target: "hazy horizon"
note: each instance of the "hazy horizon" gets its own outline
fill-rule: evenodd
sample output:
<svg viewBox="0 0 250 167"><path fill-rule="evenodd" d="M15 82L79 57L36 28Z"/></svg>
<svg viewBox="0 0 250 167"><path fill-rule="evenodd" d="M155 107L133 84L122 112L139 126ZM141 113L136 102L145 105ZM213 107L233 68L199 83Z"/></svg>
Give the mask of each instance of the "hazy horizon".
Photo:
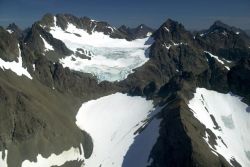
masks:
<svg viewBox="0 0 250 167"><path fill-rule="evenodd" d="M96 20L105 21L114 26L117 27L124 25L131 27L135 27L140 24L144 24L156 29L169 18L177 21L183 24L188 30L196 30L207 29L212 25L214 21L219 20L231 26L234 26L246 30L250 29L250 1L244 0L240 0L236 2L233 0L222 0L218 2L215 0L211 0L208 2L202 2L194 0L187 2L183 0L179 0L172 2L168 0L158 0L156 3L148 0L126 1L118 1L114 2L110 0L105 1L97 0L90 1L74 0L71 1L65 0L11 0L13 1L6 0L0 0L0 25L4 27L14 22L23 29L31 26L36 21L40 20L44 14L49 13L55 14L62 13L69 13L79 17L86 16Z"/></svg>

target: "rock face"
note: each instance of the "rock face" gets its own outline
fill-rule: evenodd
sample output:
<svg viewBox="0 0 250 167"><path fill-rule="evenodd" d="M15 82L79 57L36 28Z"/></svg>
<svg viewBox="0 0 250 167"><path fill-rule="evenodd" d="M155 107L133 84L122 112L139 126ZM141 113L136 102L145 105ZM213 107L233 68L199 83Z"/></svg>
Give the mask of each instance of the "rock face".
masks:
<svg viewBox="0 0 250 167"><path fill-rule="evenodd" d="M151 35L152 34L154 30L151 28L143 24L140 25L135 28L131 28L127 27L124 25L118 28L118 30L127 36L125 37L129 40L137 39L142 38L144 38Z"/></svg>
<svg viewBox="0 0 250 167"><path fill-rule="evenodd" d="M17 62L18 52L18 40L11 34L7 31L1 27L0 28L0 58L6 61L11 61L16 60Z"/></svg>
<svg viewBox="0 0 250 167"><path fill-rule="evenodd" d="M243 31L234 27L231 27L222 23L218 21L217 21L207 30L203 32L198 33L195 37L198 43L205 49L214 53L219 56L229 60L237 61L241 59L243 57L249 57L249 43L250 43L248 35Z"/></svg>
<svg viewBox="0 0 250 167"><path fill-rule="evenodd" d="M28 49L34 53L32 54L45 54L44 51L46 50L46 46L45 45L44 40L50 45L53 47L53 50L46 54L49 60L54 61L54 62L63 57L67 55L73 54L71 53L73 52L69 50L62 41L59 40L54 38L53 37L50 33L46 32L39 24L35 23L32 27L27 33L23 41L25 43L25 47L30 48Z"/></svg>
<svg viewBox="0 0 250 167"><path fill-rule="evenodd" d="M76 113L82 103L94 99L117 92L127 93L132 96L143 96L154 101L155 106L161 106L162 109L158 116L163 119L160 126L160 135L151 152L150 157L153 161L148 165L152 167L175 166L231 166L237 164L237 160L232 163L225 160L222 155L216 156L204 139L207 130L205 126L194 117L187 104L192 97L196 87L202 87L224 93L231 92L242 97L245 103L250 104L250 91L249 86L250 78L250 39L242 30L229 26L217 21L207 30L193 34L185 29L184 25L169 19L155 31L145 25L141 25L135 28L129 28L122 26L117 29L105 22L92 20L86 17L79 18L69 14L59 14L55 16L47 13L41 20L33 24L32 28L22 31L12 23L6 30L0 27L0 58L6 62L17 61L18 51L18 43L20 46L23 65L33 77L32 81L24 76L20 77L9 71L0 68L0 151L8 149L8 157L14 157L7 160L9 167L20 167L23 160L35 160L38 153L46 157L53 153L58 154L72 147L79 147L82 143L85 157L91 156L93 144L89 135L77 128L75 121ZM98 82L96 77L85 73L73 71L60 65L59 59L72 53L62 41L54 38L49 32L50 28L56 25L65 30L69 23L86 31L90 34L94 31L101 32L113 38L132 40L145 37L153 33L154 42L148 50L150 59L142 66L138 68L123 81L109 82ZM62 166L80 166L83 162L69 161ZM44 39L53 49L45 53L46 46Z"/></svg>
<svg viewBox="0 0 250 167"><path fill-rule="evenodd" d="M55 16L54 16L50 14L46 14L39 23L39 24L43 26L48 30L50 27L55 26L55 23L54 22L56 18L56 25L60 27L64 30L66 29L68 24L70 23L74 25L78 28L86 30L90 35L93 31L102 32L106 35L110 35L111 37L118 38L125 38L125 35L120 32L115 28L111 26L106 22L93 20L87 17L83 17L79 18L70 14L59 14Z"/></svg>

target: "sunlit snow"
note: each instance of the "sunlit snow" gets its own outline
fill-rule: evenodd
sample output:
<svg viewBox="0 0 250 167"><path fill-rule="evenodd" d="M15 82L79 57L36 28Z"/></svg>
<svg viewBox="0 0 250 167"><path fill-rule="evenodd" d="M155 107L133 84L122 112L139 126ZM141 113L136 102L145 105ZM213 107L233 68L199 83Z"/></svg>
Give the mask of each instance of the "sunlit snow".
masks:
<svg viewBox="0 0 250 167"><path fill-rule="evenodd" d="M46 52L52 50L53 52L54 49L52 45L50 45L40 34L40 38L43 40L45 51Z"/></svg>
<svg viewBox="0 0 250 167"><path fill-rule="evenodd" d="M228 162L234 158L238 162L244 167L250 167L250 161L249 155L250 147L250 113L247 112L247 107L248 107L245 103L241 102L241 98L237 96L230 94L224 94L202 88L197 88L194 98L190 100L189 105L193 112L195 117L209 129L217 136L216 142L215 149L211 146L210 147L214 153L218 153L225 157ZM219 127L216 126L214 121L211 118L212 115ZM208 134L206 134L205 139L208 143Z"/></svg>
<svg viewBox="0 0 250 167"><path fill-rule="evenodd" d="M189 45L187 43L179 42L181 43L176 43L173 41L172 40L170 45L170 43L165 43L165 42L161 45L163 46L167 49L169 50L172 46L176 46L185 45Z"/></svg>
<svg viewBox="0 0 250 167"><path fill-rule="evenodd" d="M161 119L159 119L153 118L153 116L157 114L160 110L161 112L162 107L157 107L152 114L151 114L153 119L148 124L144 130L138 135L135 138L133 143L130 147L124 158L123 162L122 167L146 167L146 166L151 164L151 161L149 160L153 160L152 158L150 159L149 158L152 147L156 142L159 135L159 130Z"/></svg>
<svg viewBox="0 0 250 167"><path fill-rule="evenodd" d="M148 55L147 57L148 49L154 41L150 36L143 39L137 39L132 41L128 41L125 39L116 39L112 38L108 35L105 35L104 33L93 30L91 35L85 30L76 28L73 24L69 23L65 31L57 26L51 27L50 32L53 36L55 38L62 40L68 48L76 53L78 49L88 50L92 53L91 60L78 57L74 54L70 56L61 59L60 61L64 67L68 67L73 70L84 72L91 73L97 77L99 81L107 80L110 81L122 80L126 78L128 74L132 73L134 69L142 65L149 60ZM56 16L55 19L55 25L56 25Z"/></svg>
<svg viewBox="0 0 250 167"><path fill-rule="evenodd" d="M163 28L167 31L170 32L170 30L166 27Z"/></svg>
<svg viewBox="0 0 250 167"><path fill-rule="evenodd" d="M0 167L8 167L7 162L7 157L8 151L6 150L2 151L0 151Z"/></svg>
<svg viewBox="0 0 250 167"><path fill-rule="evenodd" d="M227 63L231 63L231 61L225 60L225 58L223 62L218 56L214 55L211 53L207 51L203 51L208 54L209 54L209 56L214 58L220 63L223 65L224 65L224 67L228 70L229 70L231 69L227 66L223 64L225 64L224 61L229 62Z"/></svg>
<svg viewBox="0 0 250 167"><path fill-rule="evenodd" d="M125 94L117 93L100 98L96 100L92 100L83 104L79 110L76 119L76 123L80 129L85 130L92 138L94 147L93 148L93 152L90 158L85 160L85 167L100 167L98 166L106 167L121 167L125 156L131 145L132 150L128 152L135 153L134 147L140 148L143 152L138 159L138 164L147 164L147 161L150 151L154 144L158 136L159 125L159 121L154 120L149 124L147 132L147 128L140 134L137 133L139 129L147 124L148 120L151 116L153 108L153 101L148 101L141 97L130 97ZM143 139L141 138L136 138L137 134L139 137L142 133L142 137L150 137L148 138L144 138L145 142L137 143ZM131 159L128 154L125 158ZM146 146L143 144L149 144Z"/></svg>
<svg viewBox="0 0 250 167"><path fill-rule="evenodd" d="M23 161L21 167L43 167L60 166L64 164L64 163L70 161L77 160L79 161L84 159L84 155L80 153L83 153L83 149L81 144L81 152L79 148L75 148L73 147L66 151L64 151L60 154L59 155L53 154L51 154L48 158L44 158L43 156L39 154L37 157L37 161L36 162L32 162L28 160Z"/></svg>
<svg viewBox="0 0 250 167"><path fill-rule="evenodd" d="M19 46L18 44L19 52L18 62L14 61L11 62L5 61L4 60L0 58L0 68L4 69L2 70L7 70L5 69L13 71L15 73L20 76L24 75L28 77L29 79L33 79L32 78L28 71L27 72L27 68L25 68L22 66L22 62L21 51L19 47Z"/></svg>
<svg viewBox="0 0 250 167"><path fill-rule="evenodd" d="M12 34L14 31L7 29L5 30L10 34Z"/></svg>

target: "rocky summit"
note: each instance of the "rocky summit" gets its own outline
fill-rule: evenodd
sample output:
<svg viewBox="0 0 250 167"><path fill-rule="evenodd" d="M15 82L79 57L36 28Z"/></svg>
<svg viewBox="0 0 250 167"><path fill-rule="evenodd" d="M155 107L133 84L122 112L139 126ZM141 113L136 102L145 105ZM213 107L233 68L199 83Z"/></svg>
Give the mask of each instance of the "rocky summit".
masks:
<svg viewBox="0 0 250 167"><path fill-rule="evenodd" d="M77 17L70 14L45 14L43 18L34 23L31 28L21 30L14 22L6 28L0 26L0 167L112 167L188 167L192 166L207 167L250 167L250 108L250 37L242 30L217 21L206 30L194 32L189 31L179 22L169 19L156 30L142 24L132 29L124 25L117 28L104 21L93 20L87 17Z"/></svg>

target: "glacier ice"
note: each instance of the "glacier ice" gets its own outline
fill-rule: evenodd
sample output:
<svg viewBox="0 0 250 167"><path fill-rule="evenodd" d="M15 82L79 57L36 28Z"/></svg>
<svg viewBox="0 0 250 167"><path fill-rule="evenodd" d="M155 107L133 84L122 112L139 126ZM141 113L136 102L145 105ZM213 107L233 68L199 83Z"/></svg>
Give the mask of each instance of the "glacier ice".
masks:
<svg viewBox="0 0 250 167"><path fill-rule="evenodd" d="M67 47L74 52L74 54L60 59L61 64L65 67L68 67L73 70L78 71L94 74L98 79L100 81L106 80L111 81L117 81L122 80L126 78L128 74L132 73L134 69L142 65L149 60L148 55L148 50L154 40L150 37L128 41L125 39L115 39L101 32L94 31L90 34L83 29L79 29L75 26L69 22L65 31L56 25L56 17L54 17L55 26L50 28L50 33L56 38L64 42ZM79 49L91 52L91 59L85 59L80 57L75 54Z"/></svg>
<svg viewBox="0 0 250 167"><path fill-rule="evenodd" d="M76 123L80 129L84 130L92 137L93 143L93 152L89 159L85 159L85 166L90 167L95 167L99 166L106 167L119 167L123 166L123 161L126 161L125 165L136 162L126 162L132 159L129 154L133 154L138 153L138 148L141 155L137 160L136 164L147 164L149 154L158 136L159 124L159 120L152 120L146 128L140 134L136 133L140 128L145 127L152 115L154 109L152 101L148 101L141 97L133 97L120 93L117 93L83 103L76 117ZM143 143L148 145L146 147Z"/></svg>

